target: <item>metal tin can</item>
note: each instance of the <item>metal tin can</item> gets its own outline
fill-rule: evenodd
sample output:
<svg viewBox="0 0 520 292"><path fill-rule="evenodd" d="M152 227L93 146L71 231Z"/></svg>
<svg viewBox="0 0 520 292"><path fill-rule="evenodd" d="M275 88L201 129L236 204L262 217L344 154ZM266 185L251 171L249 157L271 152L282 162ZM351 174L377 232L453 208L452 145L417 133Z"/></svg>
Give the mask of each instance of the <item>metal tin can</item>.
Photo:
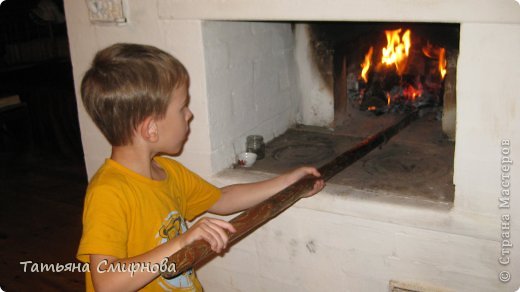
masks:
<svg viewBox="0 0 520 292"><path fill-rule="evenodd" d="M265 156L265 144L263 140L263 136L259 135L249 135L251 136L247 136L246 145L246 151L248 152L252 152L256 154L257 154L257 160L263 159Z"/></svg>

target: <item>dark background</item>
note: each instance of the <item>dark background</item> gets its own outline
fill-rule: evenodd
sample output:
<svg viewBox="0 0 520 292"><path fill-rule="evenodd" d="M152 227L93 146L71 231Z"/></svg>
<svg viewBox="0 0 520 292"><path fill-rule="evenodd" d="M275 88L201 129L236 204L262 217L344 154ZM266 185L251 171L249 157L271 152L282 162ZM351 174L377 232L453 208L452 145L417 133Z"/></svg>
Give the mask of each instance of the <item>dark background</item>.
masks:
<svg viewBox="0 0 520 292"><path fill-rule="evenodd" d="M38 272L24 271L20 262L31 261L35 263L59 264L76 263L75 255L81 234L81 219L84 194L87 183L78 119L77 107L68 46L66 26L63 17L63 2L56 0L51 0L58 17L51 19L42 19L37 13L41 0L7 0L0 5L0 105L2 97L19 95L21 103L0 107L0 249L2 253L0 260L0 286L3 291L84 291L84 274L79 272Z"/></svg>

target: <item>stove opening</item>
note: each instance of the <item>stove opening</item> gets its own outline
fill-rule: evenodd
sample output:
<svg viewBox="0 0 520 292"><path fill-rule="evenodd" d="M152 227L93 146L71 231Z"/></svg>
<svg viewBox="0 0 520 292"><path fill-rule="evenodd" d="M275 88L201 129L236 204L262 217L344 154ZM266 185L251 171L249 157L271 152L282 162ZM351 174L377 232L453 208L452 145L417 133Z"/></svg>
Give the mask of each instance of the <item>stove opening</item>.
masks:
<svg viewBox="0 0 520 292"><path fill-rule="evenodd" d="M327 44L332 47L332 51L334 94L334 127L344 126L360 115L359 111L380 115L388 113L403 113L422 108L435 108L442 122L443 132L453 141L455 137L455 101L456 63L458 55L459 25L455 24L380 23L346 23L341 24L316 24L311 26L312 41L318 44Z"/></svg>
<svg viewBox="0 0 520 292"><path fill-rule="evenodd" d="M459 24L401 23L315 23L305 24L307 31L310 61L318 73L321 84L327 87L333 101L333 120L325 127L318 127L308 124L295 127L268 143L266 150L267 158L258 162L254 168L275 172L280 172L302 164L321 166L366 138L394 124L410 113L419 111L420 118L398 134L382 147L373 151L331 179L329 183L349 186L353 189L378 195L385 194L407 198L451 204L454 198L453 174L456 104L456 66L459 48ZM319 107L314 107L313 114L320 116ZM315 100L309 103L321 104Z"/></svg>

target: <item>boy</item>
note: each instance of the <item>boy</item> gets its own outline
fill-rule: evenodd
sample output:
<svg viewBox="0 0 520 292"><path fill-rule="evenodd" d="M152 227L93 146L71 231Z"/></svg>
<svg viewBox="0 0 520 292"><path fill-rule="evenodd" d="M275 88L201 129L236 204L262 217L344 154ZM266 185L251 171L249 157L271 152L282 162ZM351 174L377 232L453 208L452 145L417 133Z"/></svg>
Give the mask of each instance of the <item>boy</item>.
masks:
<svg viewBox="0 0 520 292"><path fill-rule="evenodd" d="M196 240L206 240L214 251L219 253L225 250L228 239L227 232L235 232L233 226L228 222L212 218L201 218L188 230L184 220L191 220L206 211L218 214L229 214L246 209L266 199L307 175L320 176L316 169L311 167L302 167L281 176L261 182L228 186L219 190L175 161L158 155L163 154L174 155L180 153L187 138L192 114L188 106L189 98L189 76L184 66L172 56L154 47L132 44L116 44L97 53L90 68L82 80L81 91L83 103L88 113L112 146L112 153L92 179L87 190L83 218L83 232L77 256L79 260L90 263L90 271L86 276L87 290L133 291L140 289L148 291L199 291L203 289L192 270L169 280L159 277L159 273L148 267L161 263L165 258ZM309 196L323 189L324 180L317 180Z"/></svg>

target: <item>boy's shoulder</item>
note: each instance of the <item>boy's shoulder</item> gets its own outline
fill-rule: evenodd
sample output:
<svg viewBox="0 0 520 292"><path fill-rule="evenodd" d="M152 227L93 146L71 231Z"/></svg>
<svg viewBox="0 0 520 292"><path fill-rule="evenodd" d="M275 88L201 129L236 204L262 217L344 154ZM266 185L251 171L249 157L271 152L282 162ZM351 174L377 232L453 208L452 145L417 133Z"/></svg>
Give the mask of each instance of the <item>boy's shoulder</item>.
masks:
<svg viewBox="0 0 520 292"><path fill-rule="evenodd" d="M97 191L101 189L106 190L112 190L114 191L121 190L124 185L128 184L127 170L116 162L110 159L106 159L105 161L96 172L89 182L87 190L87 194L95 190Z"/></svg>
<svg viewBox="0 0 520 292"><path fill-rule="evenodd" d="M114 160L107 158L99 168L89 182L86 193L88 198L95 196L101 196L105 197L109 195L112 197L127 198L131 197L132 194L154 188L163 186L169 182L165 182L160 184L131 170ZM172 177L177 178L182 177L183 170L183 166L179 163L171 159L165 158L155 158L163 169L168 173L168 177Z"/></svg>
<svg viewBox="0 0 520 292"><path fill-rule="evenodd" d="M153 159L164 169L164 170L171 174L178 175L180 175L193 174L191 170L190 170L181 163L171 158L162 156L158 156Z"/></svg>
<svg viewBox="0 0 520 292"><path fill-rule="evenodd" d="M91 180L91 184L94 182L106 181L110 181L114 180L117 181L122 180L125 176L126 169L122 166L116 162L112 160L107 158L104 162L99 168L94 175Z"/></svg>
<svg viewBox="0 0 520 292"><path fill-rule="evenodd" d="M102 166L97 171L90 181L89 183L87 192L97 189L106 189L123 191L127 191L128 187L133 186L146 186L148 185L155 186L155 182L136 173L111 159L106 159ZM165 170L169 181L177 184L183 182L197 180L198 176L179 162L173 159L166 157L158 156L153 159L159 166Z"/></svg>
<svg viewBox="0 0 520 292"><path fill-rule="evenodd" d="M172 183L176 184L176 185L184 183L185 184L195 184L206 183L205 179L204 179L199 175L191 170L180 162L168 157L158 156L154 158L157 163L167 172L169 178L172 179Z"/></svg>
<svg viewBox="0 0 520 292"><path fill-rule="evenodd" d="M113 183L122 182L128 182L136 179L139 180L143 178L136 173L115 161L111 159L107 158L105 161L96 172L92 178L90 184L103 184L107 182ZM153 159L169 173L173 173L178 175L184 173L191 171L179 162L173 159L166 157L158 156Z"/></svg>

